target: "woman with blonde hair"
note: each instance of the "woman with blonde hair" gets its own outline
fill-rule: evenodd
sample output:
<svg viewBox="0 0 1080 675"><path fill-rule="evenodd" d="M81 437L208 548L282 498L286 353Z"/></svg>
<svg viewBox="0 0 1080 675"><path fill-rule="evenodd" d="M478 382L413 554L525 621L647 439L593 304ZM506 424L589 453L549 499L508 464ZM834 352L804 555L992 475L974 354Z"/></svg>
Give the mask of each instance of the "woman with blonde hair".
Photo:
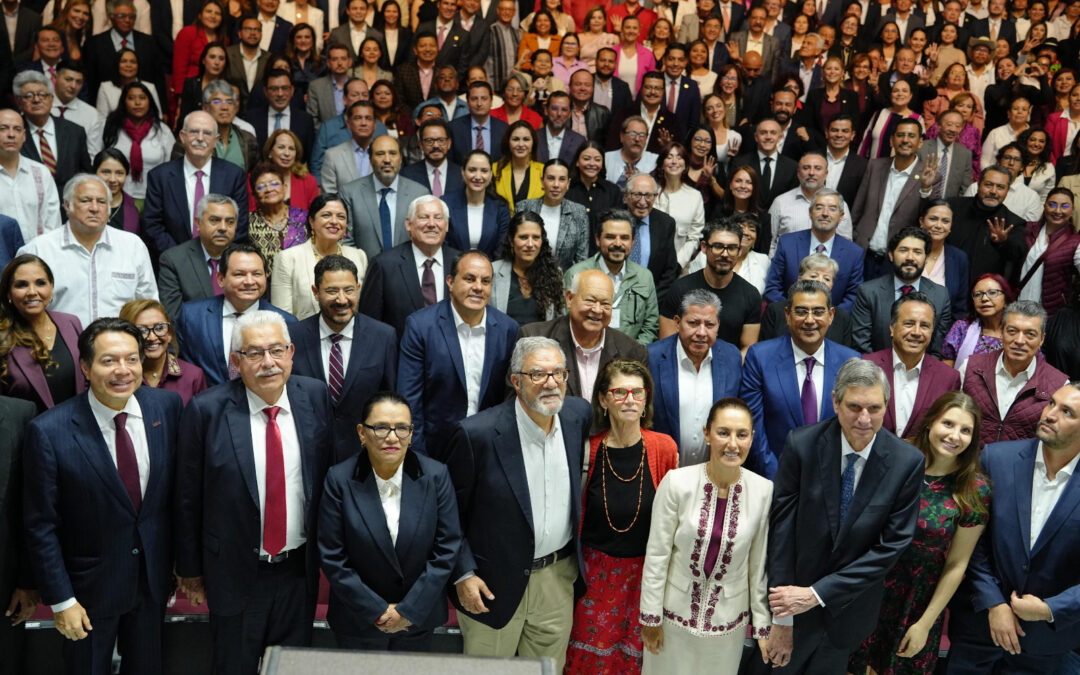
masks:
<svg viewBox="0 0 1080 675"><path fill-rule="evenodd" d="M595 72L595 62L598 51L604 48L614 48L618 43L618 37L606 31L607 23L607 16L603 6L597 5L588 10L582 25L583 30L578 34L581 46L580 51L580 57L587 65L590 71Z"/></svg>
<svg viewBox="0 0 1080 675"><path fill-rule="evenodd" d="M271 133L263 147L263 160L275 166L281 171L284 182L284 199L291 206L306 210L314 198L319 195L320 189L316 180L302 159L304 152L303 145L295 133L287 129L280 129Z"/></svg>

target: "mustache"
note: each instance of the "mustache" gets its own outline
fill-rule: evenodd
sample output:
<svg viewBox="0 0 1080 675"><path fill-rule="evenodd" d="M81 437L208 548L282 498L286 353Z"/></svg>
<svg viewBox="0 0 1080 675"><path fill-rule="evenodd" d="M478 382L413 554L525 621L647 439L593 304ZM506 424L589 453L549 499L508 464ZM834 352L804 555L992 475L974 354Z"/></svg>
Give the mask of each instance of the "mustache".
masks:
<svg viewBox="0 0 1080 675"><path fill-rule="evenodd" d="M284 371L278 367L274 366L258 371L255 376L258 378L271 377L277 375L283 374Z"/></svg>

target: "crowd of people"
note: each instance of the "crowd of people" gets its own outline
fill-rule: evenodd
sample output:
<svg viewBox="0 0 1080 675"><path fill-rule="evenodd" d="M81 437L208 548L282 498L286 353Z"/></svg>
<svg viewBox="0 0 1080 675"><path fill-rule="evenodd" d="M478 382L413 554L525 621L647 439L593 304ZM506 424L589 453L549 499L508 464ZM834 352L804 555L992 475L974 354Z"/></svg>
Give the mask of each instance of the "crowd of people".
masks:
<svg viewBox="0 0 1080 675"><path fill-rule="evenodd" d="M425 652L454 609L466 655L550 657L562 673L1031 673L1080 674L1080 483L1074 483L1080 444L1080 0L602 0L200 0L0 0L0 603L0 673L25 673L24 622L46 607L62 637L69 674L106 673L162 674L164 610L174 596L208 608L215 674L254 675L266 647L310 645L320 584L328 588L327 620L340 648Z"/></svg>

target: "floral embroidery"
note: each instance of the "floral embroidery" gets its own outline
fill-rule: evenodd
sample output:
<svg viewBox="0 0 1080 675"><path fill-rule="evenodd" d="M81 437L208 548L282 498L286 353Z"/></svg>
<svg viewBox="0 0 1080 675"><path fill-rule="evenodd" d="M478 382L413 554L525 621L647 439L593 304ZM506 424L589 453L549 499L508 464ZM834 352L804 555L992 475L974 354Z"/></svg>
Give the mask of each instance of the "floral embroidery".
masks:
<svg viewBox="0 0 1080 675"><path fill-rule="evenodd" d="M640 613L639 619L639 623L643 625L651 626L655 626L660 625L662 621L662 617L660 616L649 614L644 613Z"/></svg>

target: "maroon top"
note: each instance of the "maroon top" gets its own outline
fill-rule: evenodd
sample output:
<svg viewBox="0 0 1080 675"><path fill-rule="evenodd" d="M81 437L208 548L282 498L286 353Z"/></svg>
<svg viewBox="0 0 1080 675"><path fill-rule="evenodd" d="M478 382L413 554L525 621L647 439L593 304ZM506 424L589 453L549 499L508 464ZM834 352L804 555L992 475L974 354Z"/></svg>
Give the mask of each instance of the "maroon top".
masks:
<svg viewBox="0 0 1080 675"><path fill-rule="evenodd" d="M712 529L703 569L707 576L711 576L717 559L719 555L720 547L722 541L724 518L725 520L726 498L718 497Z"/></svg>

